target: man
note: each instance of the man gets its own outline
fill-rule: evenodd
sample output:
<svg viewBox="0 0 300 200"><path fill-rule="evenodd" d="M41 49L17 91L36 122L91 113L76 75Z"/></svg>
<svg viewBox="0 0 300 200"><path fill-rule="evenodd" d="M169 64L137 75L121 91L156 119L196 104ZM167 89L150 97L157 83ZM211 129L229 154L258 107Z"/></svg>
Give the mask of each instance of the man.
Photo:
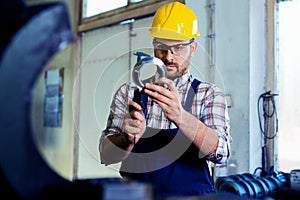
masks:
<svg viewBox="0 0 300 200"><path fill-rule="evenodd" d="M195 39L199 34L196 15L190 8L179 2L173 2L158 9L154 17L150 33L153 38L154 55L163 61L167 69L167 77L162 77L154 83L146 83L143 92L143 99L145 110L137 103L133 101L134 90L138 87L133 83L127 83L121 86L115 95L112 103L106 129L103 132L99 147L102 163L109 164L123 161L119 173L124 177L139 181L152 183L157 195L203 195L216 192L209 170L207 162L223 163L228 159L231 139L229 132L229 120L225 97L221 90L213 84L199 81L191 76L189 69L190 62L196 51L197 45Z"/></svg>

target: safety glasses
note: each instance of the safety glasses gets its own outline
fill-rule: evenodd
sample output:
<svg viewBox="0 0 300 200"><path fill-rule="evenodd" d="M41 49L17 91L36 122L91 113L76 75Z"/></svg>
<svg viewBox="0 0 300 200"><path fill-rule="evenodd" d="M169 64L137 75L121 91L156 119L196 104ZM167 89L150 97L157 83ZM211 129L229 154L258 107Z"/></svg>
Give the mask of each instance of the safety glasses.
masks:
<svg viewBox="0 0 300 200"><path fill-rule="evenodd" d="M175 55L178 55L184 52L185 51L187 46L192 44L193 43L195 39L194 38L192 39L187 43L184 43L173 45L170 46L157 41L156 40L155 38L152 43L154 47L154 49L160 51L162 53L166 53L170 50L171 53Z"/></svg>

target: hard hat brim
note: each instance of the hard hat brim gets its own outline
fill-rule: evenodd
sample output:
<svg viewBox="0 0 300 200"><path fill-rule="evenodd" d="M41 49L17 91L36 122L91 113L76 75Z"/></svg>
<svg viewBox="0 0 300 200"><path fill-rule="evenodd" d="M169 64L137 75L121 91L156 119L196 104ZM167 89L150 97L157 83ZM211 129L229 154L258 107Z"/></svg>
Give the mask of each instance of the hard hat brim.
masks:
<svg viewBox="0 0 300 200"><path fill-rule="evenodd" d="M199 36L200 34L193 35L196 37L187 37L187 34L181 34L173 30L168 29L156 28L150 28L149 31L150 35L155 38L160 38L174 40L190 40L194 38Z"/></svg>

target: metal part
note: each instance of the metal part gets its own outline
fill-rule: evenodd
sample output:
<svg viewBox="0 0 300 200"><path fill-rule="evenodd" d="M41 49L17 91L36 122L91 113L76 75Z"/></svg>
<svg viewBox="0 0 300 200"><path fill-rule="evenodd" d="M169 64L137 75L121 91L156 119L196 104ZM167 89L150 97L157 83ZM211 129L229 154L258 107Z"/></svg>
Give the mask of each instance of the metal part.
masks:
<svg viewBox="0 0 300 200"><path fill-rule="evenodd" d="M141 89L144 87L144 82L140 77L140 73L141 69L147 66L151 65L155 65L156 67L156 72L154 75L155 80L156 80L167 75L167 70L165 65L159 58L153 57L147 57L143 58L139 61L136 64L132 72L132 77L135 84Z"/></svg>

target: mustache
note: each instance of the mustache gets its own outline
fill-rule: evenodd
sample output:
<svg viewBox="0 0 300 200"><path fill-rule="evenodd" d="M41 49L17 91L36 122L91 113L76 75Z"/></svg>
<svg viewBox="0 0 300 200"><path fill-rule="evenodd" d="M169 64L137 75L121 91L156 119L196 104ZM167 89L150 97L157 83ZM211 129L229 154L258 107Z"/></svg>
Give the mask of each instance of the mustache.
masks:
<svg viewBox="0 0 300 200"><path fill-rule="evenodd" d="M166 66L171 65L173 65L177 67L177 63L170 61L165 61L164 63Z"/></svg>

